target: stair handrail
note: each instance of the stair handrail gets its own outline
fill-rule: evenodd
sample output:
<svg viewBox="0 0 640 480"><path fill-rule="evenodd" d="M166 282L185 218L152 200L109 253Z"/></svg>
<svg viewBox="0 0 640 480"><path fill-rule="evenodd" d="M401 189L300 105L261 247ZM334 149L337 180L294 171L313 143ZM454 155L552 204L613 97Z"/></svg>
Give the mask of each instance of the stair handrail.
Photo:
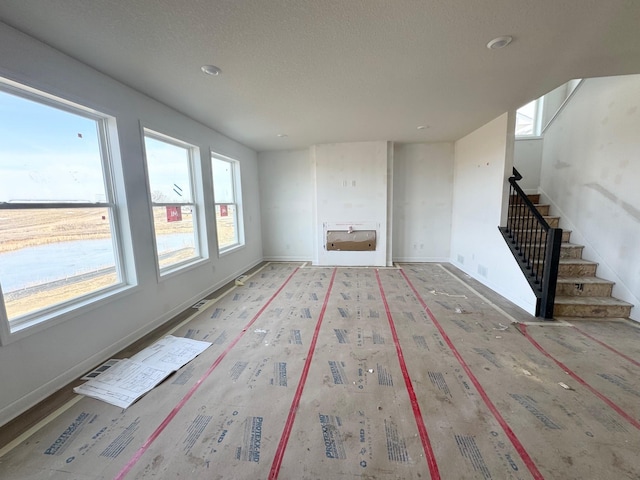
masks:
<svg viewBox="0 0 640 480"><path fill-rule="evenodd" d="M514 166L513 169L513 174L508 180L513 189L517 194L519 198L527 207L533 215L542 226L547 231L552 228L540 213L537 209L533 203L528 197L517 182L523 178L522 176Z"/></svg>
<svg viewBox="0 0 640 480"><path fill-rule="evenodd" d="M509 208L506 227L499 227L511 251L536 295L536 316L541 316L546 319L552 319L559 264L562 235L562 229L551 227L522 189L517 182L523 178L514 166L513 174L508 180L510 185Z"/></svg>

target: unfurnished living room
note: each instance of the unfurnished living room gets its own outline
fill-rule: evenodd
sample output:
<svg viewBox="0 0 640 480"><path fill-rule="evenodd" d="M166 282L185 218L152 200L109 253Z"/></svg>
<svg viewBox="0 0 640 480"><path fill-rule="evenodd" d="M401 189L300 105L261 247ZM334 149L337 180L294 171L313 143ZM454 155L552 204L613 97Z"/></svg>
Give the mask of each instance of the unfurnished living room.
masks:
<svg viewBox="0 0 640 480"><path fill-rule="evenodd" d="M640 479L640 121L640 2L633 0L449 0L127 0L4 0L0 5L0 479L485 479Z"/></svg>

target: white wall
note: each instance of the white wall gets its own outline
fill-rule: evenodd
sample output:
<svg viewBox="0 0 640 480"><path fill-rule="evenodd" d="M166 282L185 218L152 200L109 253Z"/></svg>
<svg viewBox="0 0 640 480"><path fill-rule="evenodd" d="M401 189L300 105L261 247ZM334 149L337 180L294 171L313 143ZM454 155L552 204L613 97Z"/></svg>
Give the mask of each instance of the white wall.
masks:
<svg viewBox="0 0 640 480"><path fill-rule="evenodd" d="M506 113L456 142L455 147L452 228L451 239L451 263L530 313L535 314L535 296L498 230L498 225L504 225L508 193L507 180L512 170L513 140L515 124L512 116Z"/></svg>
<svg viewBox="0 0 640 480"><path fill-rule="evenodd" d="M315 184L315 248L314 265L336 265L387 266L387 221L388 176L389 147L387 142L358 142L350 143L316 145L311 148L312 161ZM326 237L326 230L347 230L350 225L356 230L377 230L377 243L376 250L371 252L355 252L327 251L324 246Z"/></svg>
<svg viewBox="0 0 640 480"><path fill-rule="evenodd" d="M540 177L542 157L543 138L535 138L531 139L516 139L514 146L514 166L522 176L522 180L518 182L521 188L528 194L534 194L538 193L538 188L540 184Z"/></svg>
<svg viewBox="0 0 640 480"><path fill-rule="evenodd" d="M263 250L265 260L284 261L311 261L313 257L313 238L314 233L313 202L314 186L309 149L305 150L264 152L258 154Z"/></svg>
<svg viewBox="0 0 640 480"><path fill-rule="evenodd" d="M0 22L0 75L93 108L116 117L128 207L127 222L131 229L138 286L129 292L103 304L84 309L61 324L27 336L0 347L0 424L4 423L138 338L164 322L202 297L262 260L257 157L255 152L220 134L19 32ZM213 226L207 230L211 258L188 271L157 281L148 195L145 188L140 122L158 131L197 144L201 148L207 217L213 221L211 170L209 160L209 149L239 160L241 167L246 247L218 259Z"/></svg>
<svg viewBox="0 0 640 480"><path fill-rule="evenodd" d="M640 179L640 75L585 80L545 134L542 165L541 190L546 200L551 201L553 213L561 216L561 228L572 230L571 242L585 245L584 258L599 262L597 275L616 282L613 295L636 305L640 305L640 191L638 187ZM639 307L632 309L632 318L640 320Z"/></svg>
<svg viewBox="0 0 640 480"><path fill-rule="evenodd" d="M449 261L450 251L454 153L452 143L421 144L398 144L394 145L393 202L393 260L401 262L431 262Z"/></svg>

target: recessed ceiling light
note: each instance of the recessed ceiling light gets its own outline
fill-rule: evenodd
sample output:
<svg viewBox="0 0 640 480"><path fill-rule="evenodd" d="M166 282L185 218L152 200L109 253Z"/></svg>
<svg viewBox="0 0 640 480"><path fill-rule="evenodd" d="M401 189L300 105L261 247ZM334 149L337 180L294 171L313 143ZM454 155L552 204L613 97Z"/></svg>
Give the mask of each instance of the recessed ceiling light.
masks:
<svg viewBox="0 0 640 480"><path fill-rule="evenodd" d="M500 37L494 38L494 39L489 42L488 41L487 48L490 49L500 49L505 47L511 43L513 39L513 37L509 36L502 36Z"/></svg>
<svg viewBox="0 0 640 480"><path fill-rule="evenodd" d="M277 134L277 137L282 138L288 137L288 135L283 133L279 133L281 134Z"/></svg>
<svg viewBox="0 0 640 480"><path fill-rule="evenodd" d="M202 72L208 75L217 76L221 74L222 73L221 69L213 65L203 65L201 68Z"/></svg>

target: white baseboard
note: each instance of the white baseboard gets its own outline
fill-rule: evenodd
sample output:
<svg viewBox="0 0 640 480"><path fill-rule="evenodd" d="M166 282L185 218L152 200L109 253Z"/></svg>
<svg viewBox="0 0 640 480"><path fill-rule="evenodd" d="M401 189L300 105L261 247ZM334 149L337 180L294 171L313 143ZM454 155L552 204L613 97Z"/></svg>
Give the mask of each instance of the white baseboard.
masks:
<svg viewBox="0 0 640 480"><path fill-rule="evenodd" d="M280 262L310 262L313 260L309 257L295 256L265 256L263 261Z"/></svg>
<svg viewBox="0 0 640 480"><path fill-rule="evenodd" d="M396 257L392 259L394 263L450 263L450 258L446 257Z"/></svg>

